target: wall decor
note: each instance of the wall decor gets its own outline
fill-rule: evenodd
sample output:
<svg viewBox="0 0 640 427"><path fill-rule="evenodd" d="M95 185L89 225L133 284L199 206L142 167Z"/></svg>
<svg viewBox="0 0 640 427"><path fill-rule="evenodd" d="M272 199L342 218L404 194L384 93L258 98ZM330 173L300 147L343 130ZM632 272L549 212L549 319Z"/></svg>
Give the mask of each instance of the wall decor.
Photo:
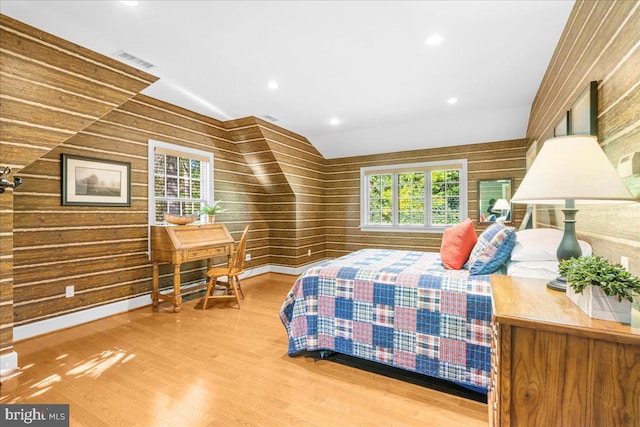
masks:
<svg viewBox="0 0 640 427"><path fill-rule="evenodd" d="M129 163L62 154L62 205L91 206L131 206L131 164Z"/></svg>
<svg viewBox="0 0 640 427"><path fill-rule="evenodd" d="M597 81L592 81L575 101L571 108L569 118L569 135L592 135L597 137L598 126L597 121L597 108L598 102Z"/></svg>
<svg viewBox="0 0 640 427"><path fill-rule="evenodd" d="M509 222L513 222L512 213L511 202L513 183L512 177L507 179L485 180L478 181L477 185L478 191L478 222L480 223L497 222L495 221Z"/></svg>

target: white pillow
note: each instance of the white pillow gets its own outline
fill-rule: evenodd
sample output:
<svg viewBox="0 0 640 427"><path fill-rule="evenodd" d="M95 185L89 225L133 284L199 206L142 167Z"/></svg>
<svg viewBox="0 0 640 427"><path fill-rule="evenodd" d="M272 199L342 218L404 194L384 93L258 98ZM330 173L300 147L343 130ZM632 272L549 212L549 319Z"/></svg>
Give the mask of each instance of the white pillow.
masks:
<svg viewBox="0 0 640 427"><path fill-rule="evenodd" d="M545 261L521 262L507 261L507 275L516 277L537 278L551 280L559 276L558 268L559 264L558 261Z"/></svg>
<svg viewBox="0 0 640 427"><path fill-rule="evenodd" d="M511 261L557 261L557 257L556 253L562 238L563 232L562 230L548 228L528 229L516 232L516 244L511 254ZM579 244L581 248L583 256L588 256L592 254L592 249L590 244L584 241L578 240Z"/></svg>

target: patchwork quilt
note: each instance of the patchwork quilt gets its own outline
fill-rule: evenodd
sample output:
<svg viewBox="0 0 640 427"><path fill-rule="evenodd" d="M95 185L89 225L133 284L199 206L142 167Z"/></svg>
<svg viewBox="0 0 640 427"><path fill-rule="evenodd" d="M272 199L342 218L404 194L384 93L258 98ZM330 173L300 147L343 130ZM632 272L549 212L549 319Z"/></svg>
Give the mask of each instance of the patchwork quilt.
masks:
<svg viewBox="0 0 640 427"><path fill-rule="evenodd" d="M296 355L304 351L328 350L405 369L454 382L473 390L486 393L489 383L491 324L491 301L489 275L470 276L468 270L447 270L443 268L438 253L365 249L308 269L296 281L285 299L279 314L289 336L289 355Z"/></svg>

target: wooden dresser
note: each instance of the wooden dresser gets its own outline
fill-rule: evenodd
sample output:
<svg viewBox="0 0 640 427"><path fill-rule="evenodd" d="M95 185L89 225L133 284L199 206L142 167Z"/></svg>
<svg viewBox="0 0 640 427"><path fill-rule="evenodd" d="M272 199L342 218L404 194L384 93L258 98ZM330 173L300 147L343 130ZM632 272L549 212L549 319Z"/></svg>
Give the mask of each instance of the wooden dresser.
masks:
<svg viewBox="0 0 640 427"><path fill-rule="evenodd" d="M153 308L157 309L159 300L164 301L172 301L174 312L179 312L182 301L180 290L180 267L182 263L199 260L207 259L207 267L212 268L212 258L231 255L233 251L234 241L225 225L222 223L218 224L187 225L179 226L150 226L150 257L153 264L153 289L152 294ZM159 292L159 275L158 266L161 262L174 264L173 292L164 295Z"/></svg>
<svg viewBox="0 0 640 427"><path fill-rule="evenodd" d="M565 427L640 426L640 329L619 323L590 318L568 299L564 293L547 289L546 281L494 275L492 279L493 311L492 379L488 399L490 426L560 426Z"/></svg>

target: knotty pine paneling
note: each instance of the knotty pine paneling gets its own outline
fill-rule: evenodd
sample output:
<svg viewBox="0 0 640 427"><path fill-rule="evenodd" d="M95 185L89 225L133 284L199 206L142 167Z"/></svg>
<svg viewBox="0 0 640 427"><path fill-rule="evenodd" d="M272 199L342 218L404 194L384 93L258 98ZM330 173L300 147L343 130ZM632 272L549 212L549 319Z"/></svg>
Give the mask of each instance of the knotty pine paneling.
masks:
<svg viewBox="0 0 640 427"><path fill-rule="evenodd" d="M513 178L515 183L519 183L524 175L526 147L525 140L513 140L452 147L439 148L347 158L331 159L327 161L325 208L324 213L326 225L326 251L328 257L337 257L356 250L373 247L406 250L417 250L439 252L441 243L442 233L416 233L364 232L360 231L360 168L372 166L433 161L466 158L468 163L468 217L477 220L477 180ZM514 205L515 226L518 226L527 208L523 205ZM475 224L479 234L487 224Z"/></svg>
<svg viewBox="0 0 640 427"><path fill-rule="evenodd" d="M218 221L225 222L236 241L247 223L251 226L247 250L252 253L252 260L246 264L248 268L270 263L270 254L267 193L221 122L142 95L137 95L22 170L26 183L15 192L14 209L17 217L13 228L14 244L14 325L18 325L150 293L152 269L147 255L148 241L147 215L148 201L148 181L147 160L148 140L152 139L214 152L215 199L223 200L227 212L215 216ZM60 157L62 153L129 162L132 166L132 207L100 207L60 206ZM182 265L181 279L185 283L203 278L206 262L199 261ZM160 269L160 285L167 288L172 286L172 266L163 264ZM76 296L67 300L64 295L65 286L75 285Z"/></svg>
<svg viewBox="0 0 640 427"><path fill-rule="evenodd" d="M615 167L622 156L640 150L640 1L593 2L578 0L575 5L534 100L527 131L527 139L529 146L535 141L542 142L553 136L553 128L559 119L591 81L598 81L598 139L604 151ZM612 205L592 207L581 206L577 215L576 230L579 238L589 242L593 246L594 254L603 256L615 262L620 262L620 256L630 256L630 271L636 275L640 274L640 204ZM563 215L558 206L537 206L536 211L537 226L563 228ZM634 196L640 196L640 175L623 179Z"/></svg>

